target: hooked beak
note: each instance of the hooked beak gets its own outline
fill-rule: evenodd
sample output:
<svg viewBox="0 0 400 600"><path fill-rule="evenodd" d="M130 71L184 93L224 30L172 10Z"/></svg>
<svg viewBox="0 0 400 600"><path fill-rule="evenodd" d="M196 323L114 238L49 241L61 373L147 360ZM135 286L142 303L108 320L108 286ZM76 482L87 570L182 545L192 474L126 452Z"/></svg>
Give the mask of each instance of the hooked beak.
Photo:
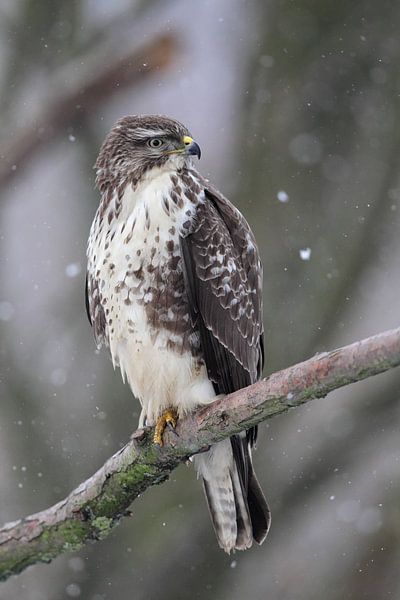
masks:
<svg viewBox="0 0 400 600"><path fill-rule="evenodd" d="M199 145L189 136L184 136L183 141L183 142L185 146L183 150L184 154L190 155L197 156L199 160L201 157L201 150Z"/></svg>
<svg viewBox="0 0 400 600"><path fill-rule="evenodd" d="M166 151L166 154L183 154L187 156L197 156L200 160L201 154L201 150L199 145L189 136L184 136L182 140L184 146L173 150Z"/></svg>

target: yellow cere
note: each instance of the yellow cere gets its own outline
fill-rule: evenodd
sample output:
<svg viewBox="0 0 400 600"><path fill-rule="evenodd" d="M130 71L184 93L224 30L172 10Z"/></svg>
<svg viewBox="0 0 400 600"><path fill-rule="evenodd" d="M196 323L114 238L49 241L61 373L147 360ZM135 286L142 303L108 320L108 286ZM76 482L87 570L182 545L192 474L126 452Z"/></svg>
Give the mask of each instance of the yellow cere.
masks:
<svg viewBox="0 0 400 600"><path fill-rule="evenodd" d="M183 139L183 141L185 145L189 145L193 142L193 138L192 138L189 136L184 136Z"/></svg>

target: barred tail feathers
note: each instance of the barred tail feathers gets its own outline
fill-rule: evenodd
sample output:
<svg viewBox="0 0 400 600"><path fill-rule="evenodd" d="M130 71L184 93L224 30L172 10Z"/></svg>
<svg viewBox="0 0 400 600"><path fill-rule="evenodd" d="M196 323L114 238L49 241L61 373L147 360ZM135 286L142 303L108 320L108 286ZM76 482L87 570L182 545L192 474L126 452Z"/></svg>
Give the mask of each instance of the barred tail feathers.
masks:
<svg viewBox="0 0 400 600"><path fill-rule="evenodd" d="M204 490L217 539L220 547L228 553L235 549L243 550L252 546L253 537L259 544L264 540L268 530L270 521L269 510L251 465L251 459L247 446L247 441L234 436L236 443L228 439L212 446L208 452L193 457L198 474L202 477ZM237 453L237 443L246 444L246 449L238 458ZM246 478L241 472L246 465Z"/></svg>

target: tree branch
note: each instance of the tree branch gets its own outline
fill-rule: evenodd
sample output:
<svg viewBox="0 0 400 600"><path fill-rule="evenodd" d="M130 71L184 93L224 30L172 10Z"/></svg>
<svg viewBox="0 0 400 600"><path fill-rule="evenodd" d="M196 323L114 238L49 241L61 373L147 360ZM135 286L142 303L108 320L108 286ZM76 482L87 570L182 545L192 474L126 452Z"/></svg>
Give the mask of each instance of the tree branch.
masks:
<svg viewBox="0 0 400 600"><path fill-rule="evenodd" d="M65 499L44 511L6 525L0 531L0 578L5 579L38 562L48 562L63 552L80 549L86 542L103 539L126 513L134 499L151 485L162 483L178 464L193 454L205 450L214 443L315 398L326 396L330 391L388 370L400 364L400 327L363 340L334 351L317 355L308 360L276 373L253 385L217 400L179 421L176 432L167 432L164 437L164 447L160 448L152 443L152 430L148 428L136 431L129 442L113 456L91 477L80 485Z"/></svg>
<svg viewBox="0 0 400 600"><path fill-rule="evenodd" d="M112 60L105 60L101 66L92 64L84 71L80 66L70 65L63 78L68 81L68 88L64 87L63 93L43 110L42 115L37 118L34 124L10 136L1 143L0 150L0 185L7 183L12 176L24 166L40 146L51 141L64 129L75 126L85 117L90 114L113 93L139 82L155 72L160 72L170 65L177 46L175 38L172 34L159 34L156 38L144 46ZM61 86L61 76L52 87L58 90ZM79 71L79 76L73 79L74 70Z"/></svg>

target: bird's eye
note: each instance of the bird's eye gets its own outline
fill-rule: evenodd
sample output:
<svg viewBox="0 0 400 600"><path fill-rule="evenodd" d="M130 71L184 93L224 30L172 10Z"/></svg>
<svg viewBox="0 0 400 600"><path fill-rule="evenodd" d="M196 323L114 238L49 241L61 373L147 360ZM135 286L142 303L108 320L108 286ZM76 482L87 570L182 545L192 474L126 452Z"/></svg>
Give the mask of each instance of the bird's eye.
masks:
<svg viewBox="0 0 400 600"><path fill-rule="evenodd" d="M154 148L158 148L162 146L164 142L163 141L162 139L158 138L151 138L148 143L150 147Z"/></svg>

